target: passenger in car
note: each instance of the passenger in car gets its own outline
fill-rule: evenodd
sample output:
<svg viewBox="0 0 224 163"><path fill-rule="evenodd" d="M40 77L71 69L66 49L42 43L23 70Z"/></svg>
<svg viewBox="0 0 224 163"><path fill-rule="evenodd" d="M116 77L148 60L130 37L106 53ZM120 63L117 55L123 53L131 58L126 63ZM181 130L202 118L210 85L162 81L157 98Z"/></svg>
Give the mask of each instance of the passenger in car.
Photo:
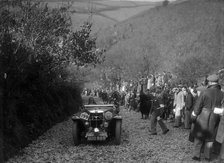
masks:
<svg viewBox="0 0 224 163"><path fill-rule="evenodd" d="M96 103L93 97L89 97L88 103L89 105L92 104L96 104Z"/></svg>

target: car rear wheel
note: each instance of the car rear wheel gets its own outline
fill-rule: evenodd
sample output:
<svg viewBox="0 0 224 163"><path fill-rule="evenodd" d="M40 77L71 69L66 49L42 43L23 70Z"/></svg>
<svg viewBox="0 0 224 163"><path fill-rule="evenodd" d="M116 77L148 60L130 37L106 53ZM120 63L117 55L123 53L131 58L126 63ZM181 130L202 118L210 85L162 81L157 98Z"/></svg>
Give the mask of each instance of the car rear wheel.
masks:
<svg viewBox="0 0 224 163"><path fill-rule="evenodd" d="M79 145L80 141L79 131L78 122L73 122L72 131L72 133L74 145Z"/></svg>
<svg viewBox="0 0 224 163"><path fill-rule="evenodd" d="M115 144L118 145L120 144L121 140L121 120L117 120L116 122L115 129Z"/></svg>

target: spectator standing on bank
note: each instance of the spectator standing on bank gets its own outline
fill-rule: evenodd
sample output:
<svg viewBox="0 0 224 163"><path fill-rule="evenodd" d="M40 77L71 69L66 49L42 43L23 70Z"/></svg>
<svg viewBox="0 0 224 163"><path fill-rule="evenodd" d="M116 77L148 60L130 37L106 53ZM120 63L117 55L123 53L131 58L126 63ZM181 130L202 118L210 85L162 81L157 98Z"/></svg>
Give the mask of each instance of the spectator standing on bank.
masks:
<svg viewBox="0 0 224 163"><path fill-rule="evenodd" d="M137 106L136 96L135 92L132 92L129 98L129 107L128 111L134 110L133 111L137 108Z"/></svg>
<svg viewBox="0 0 224 163"><path fill-rule="evenodd" d="M121 106L124 106L125 104L125 98L126 94L123 90L121 93Z"/></svg>
<svg viewBox="0 0 224 163"><path fill-rule="evenodd" d="M175 103L177 95L177 94L179 91L177 87L176 87L172 89L170 93L171 94L170 97L170 105L169 103L170 109L169 122L171 123L172 122L173 124L175 117Z"/></svg>
<svg viewBox="0 0 224 163"><path fill-rule="evenodd" d="M192 117L191 117L194 123L194 127L192 133L194 137L194 157L191 159L195 160L200 161L201 153L204 150L205 159L209 161L211 160L211 154L213 143L215 139L217 129L220 117L216 113L215 115L213 111L215 107L221 107L221 103L223 98L224 98L224 95L219 84L218 83L218 76L215 74L208 76L208 87L206 90L202 91L197 100L192 113Z"/></svg>
<svg viewBox="0 0 224 163"><path fill-rule="evenodd" d="M190 90L185 87L184 86L183 90L185 97L185 101L184 114L185 118L184 116L184 128L186 129L190 129L190 120L191 114L193 107L193 97L190 91Z"/></svg>
<svg viewBox="0 0 224 163"><path fill-rule="evenodd" d="M197 89L196 85L194 88L193 86L191 93L193 97L193 105L194 107L194 103L195 104L198 97ZM192 109L193 112L193 107Z"/></svg>
<svg viewBox="0 0 224 163"><path fill-rule="evenodd" d="M125 108L128 109L129 108L129 104L130 92L126 92L128 93L125 95Z"/></svg>
<svg viewBox="0 0 224 163"><path fill-rule="evenodd" d="M194 101L194 102L191 114L192 114L194 106L197 100L197 99L202 91L206 90L208 88L204 86L199 86L196 88L195 89L194 93L193 91L194 95L193 93ZM192 119L191 121L191 129L189 135L189 140L190 142L194 142L194 138L193 134L194 126L196 124L192 123Z"/></svg>
<svg viewBox="0 0 224 163"><path fill-rule="evenodd" d="M165 86L163 88L162 92L164 99L165 106L164 111L162 117L165 121L166 120L169 118L170 110L170 100L171 102L169 92L170 91L166 83Z"/></svg>
<svg viewBox="0 0 224 163"><path fill-rule="evenodd" d="M178 128L179 127L181 126L182 120L183 109L185 106L184 94L182 90L182 87L184 86L180 85L179 86L178 91L175 98L174 102L175 110L175 122L174 127Z"/></svg>
<svg viewBox="0 0 224 163"><path fill-rule="evenodd" d="M151 108L151 97L149 93L149 91L147 88L146 92L145 94L142 90L140 93L140 98L139 103L140 101L140 106L141 118L143 119L147 119L149 117L149 113Z"/></svg>

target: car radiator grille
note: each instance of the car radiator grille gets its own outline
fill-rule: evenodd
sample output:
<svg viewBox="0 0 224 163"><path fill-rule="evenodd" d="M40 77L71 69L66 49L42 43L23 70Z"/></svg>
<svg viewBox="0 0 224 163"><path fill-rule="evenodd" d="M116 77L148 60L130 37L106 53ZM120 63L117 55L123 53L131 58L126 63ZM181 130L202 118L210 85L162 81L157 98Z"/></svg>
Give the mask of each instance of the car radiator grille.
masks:
<svg viewBox="0 0 224 163"><path fill-rule="evenodd" d="M103 122L103 113L91 113L90 116L89 120L90 122L90 126L94 128L96 127L100 127L100 126Z"/></svg>

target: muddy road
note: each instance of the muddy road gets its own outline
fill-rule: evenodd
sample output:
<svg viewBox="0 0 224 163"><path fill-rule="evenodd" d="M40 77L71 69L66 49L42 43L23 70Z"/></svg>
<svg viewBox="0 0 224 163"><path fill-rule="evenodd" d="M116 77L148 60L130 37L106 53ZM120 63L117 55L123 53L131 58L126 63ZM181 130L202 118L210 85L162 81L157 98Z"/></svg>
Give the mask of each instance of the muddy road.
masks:
<svg viewBox="0 0 224 163"><path fill-rule="evenodd" d="M157 126L157 131L158 135L150 135L149 129L150 121L141 119L140 113L133 111L129 112L123 106L120 113L123 117L122 128L122 136L121 145L114 145L112 141L97 143L91 143L85 142L77 146L73 145L71 129L72 129L72 122L71 117L65 121L58 124L53 127L44 134L30 144L29 146L22 150L20 154L8 160L8 163L80 163L119 163L133 163L137 162L156 163L170 162L175 163L184 162L188 163L194 162L191 160L192 154L193 144L188 141L188 136L189 130L178 128L173 128L171 123L165 122L170 130L166 135L163 135L159 126ZM218 161L216 160L212 162Z"/></svg>

